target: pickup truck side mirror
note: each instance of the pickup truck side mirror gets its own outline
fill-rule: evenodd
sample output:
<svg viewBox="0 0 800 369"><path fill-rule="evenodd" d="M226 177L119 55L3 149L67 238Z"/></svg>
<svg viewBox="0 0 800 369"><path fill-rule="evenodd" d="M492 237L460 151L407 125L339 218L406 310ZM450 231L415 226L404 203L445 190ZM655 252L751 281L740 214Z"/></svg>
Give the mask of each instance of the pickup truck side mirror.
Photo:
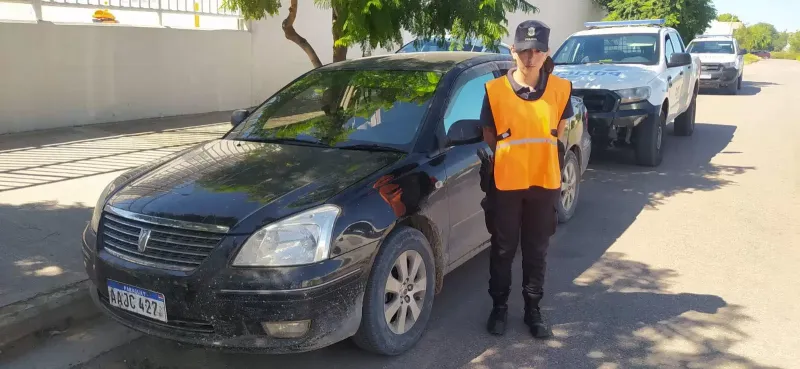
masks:
<svg viewBox="0 0 800 369"><path fill-rule="evenodd" d="M241 123L248 117L250 112L248 110L244 109L240 109L234 111L231 116L231 125L234 127L238 126Z"/></svg>
<svg viewBox="0 0 800 369"><path fill-rule="evenodd" d="M481 120L471 119L464 119L456 122L449 128L447 135L448 145L457 146L477 143L483 141L482 124Z"/></svg>
<svg viewBox="0 0 800 369"><path fill-rule="evenodd" d="M686 66L692 64L692 59L691 54L687 53L674 53L671 57L667 64L668 69L669 68Z"/></svg>

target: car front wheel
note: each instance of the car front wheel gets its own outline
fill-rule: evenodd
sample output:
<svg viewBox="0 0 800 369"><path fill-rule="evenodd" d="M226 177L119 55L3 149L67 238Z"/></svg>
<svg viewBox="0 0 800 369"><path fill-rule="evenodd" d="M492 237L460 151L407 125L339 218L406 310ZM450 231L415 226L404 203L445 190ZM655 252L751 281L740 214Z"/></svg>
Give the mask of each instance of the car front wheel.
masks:
<svg viewBox="0 0 800 369"><path fill-rule="evenodd" d="M574 214L577 205L579 193L581 177L580 167L577 156L572 150L566 152L564 168L562 172L562 183L560 200L557 206L559 223L564 223L570 220Z"/></svg>
<svg viewBox="0 0 800 369"><path fill-rule="evenodd" d="M421 232L409 227L399 227L388 236L381 246L371 271L365 294L361 325L353 340L362 349L384 355L399 355L410 349L418 342L425 330L432 308L434 296L435 268L434 258L429 243Z"/></svg>
<svg viewBox="0 0 800 369"><path fill-rule="evenodd" d="M648 119L637 127L636 160L639 165L655 167L661 164L663 157L663 153L664 133L666 125L667 115L667 111L661 111L659 116L653 117Z"/></svg>

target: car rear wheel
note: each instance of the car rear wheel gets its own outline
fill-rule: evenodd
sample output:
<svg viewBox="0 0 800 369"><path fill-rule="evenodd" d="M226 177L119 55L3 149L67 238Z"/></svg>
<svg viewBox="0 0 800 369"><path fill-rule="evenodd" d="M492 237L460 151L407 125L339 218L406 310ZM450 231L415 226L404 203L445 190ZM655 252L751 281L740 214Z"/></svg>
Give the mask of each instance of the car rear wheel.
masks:
<svg viewBox="0 0 800 369"><path fill-rule="evenodd" d="M667 115L667 111L662 110L660 115L647 120L637 127L636 156L636 160L639 165L646 166L657 166L661 164L663 157L663 153L664 133L666 125Z"/></svg>
<svg viewBox="0 0 800 369"><path fill-rule="evenodd" d="M566 153L564 168L562 172L562 179L561 196L557 206L559 223L563 223L568 222L574 215L578 200L580 186L581 176L580 166L578 162L577 155L571 150Z"/></svg>
<svg viewBox="0 0 800 369"><path fill-rule="evenodd" d="M689 108L675 120L674 131L676 135L681 136L692 136L695 127L696 117L696 112L697 92L695 92L692 98Z"/></svg>
<svg viewBox="0 0 800 369"><path fill-rule="evenodd" d="M399 355L412 348L419 340L424 332L431 313L434 297L435 267L434 259L429 243L421 232L415 229L402 226L387 237L379 251L372 269L365 293L361 325L353 340L362 349L384 355Z"/></svg>

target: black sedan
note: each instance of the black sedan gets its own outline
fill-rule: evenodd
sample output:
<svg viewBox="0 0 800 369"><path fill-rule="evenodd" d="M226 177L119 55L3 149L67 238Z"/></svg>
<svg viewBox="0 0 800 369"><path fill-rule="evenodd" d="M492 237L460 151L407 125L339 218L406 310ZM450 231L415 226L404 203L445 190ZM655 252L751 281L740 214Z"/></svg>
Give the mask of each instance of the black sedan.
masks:
<svg viewBox="0 0 800 369"><path fill-rule="evenodd" d="M332 64L311 71L294 80L252 111L236 111L231 119L234 126L223 138L207 142L125 173L110 183L101 195L82 239L86 270L93 283L92 297L104 312L122 324L145 333L182 342L229 349L279 353L314 350L351 337L362 348L386 355L400 354L413 346L424 332L436 293L442 290L443 276L486 247L488 238L481 203L479 148L486 148L477 125L485 82L502 75L511 65L511 56L481 53L434 52L372 57ZM588 157L583 103L577 97L573 101L576 112L563 138L567 163L575 165L577 181Z"/></svg>

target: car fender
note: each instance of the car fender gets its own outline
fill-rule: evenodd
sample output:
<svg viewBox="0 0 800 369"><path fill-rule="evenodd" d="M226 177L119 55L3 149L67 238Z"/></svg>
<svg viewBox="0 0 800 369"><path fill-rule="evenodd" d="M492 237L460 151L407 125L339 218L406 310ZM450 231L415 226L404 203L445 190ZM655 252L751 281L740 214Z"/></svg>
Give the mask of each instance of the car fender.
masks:
<svg viewBox="0 0 800 369"><path fill-rule="evenodd" d="M666 79L666 73L660 73L657 77L650 81L648 85L651 90L650 97L648 100L652 105L657 106L663 105L667 99L669 95L669 90L668 83Z"/></svg>

